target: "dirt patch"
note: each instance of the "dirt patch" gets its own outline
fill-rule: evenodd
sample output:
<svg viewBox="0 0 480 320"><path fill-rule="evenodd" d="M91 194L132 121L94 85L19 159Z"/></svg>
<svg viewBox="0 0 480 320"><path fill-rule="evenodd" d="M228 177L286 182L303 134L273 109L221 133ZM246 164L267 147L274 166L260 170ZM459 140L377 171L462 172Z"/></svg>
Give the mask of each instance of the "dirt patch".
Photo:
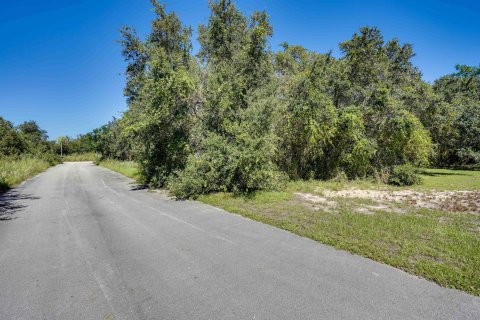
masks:
<svg viewBox="0 0 480 320"><path fill-rule="evenodd" d="M381 205L385 205L389 203L396 203L404 202L416 207L445 210L446 211L456 211L476 213L480 213L480 191L430 191L422 192L410 190L388 191L390 190L373 190L349 189L337 191L325 189L326 190L316 190L322 194L324 199L337 198L357 198L373 200ZM379 208L379 210L388 209L388 205L387 208Z"/></svg>
<svg viewBox="0 0 480 320"><path fill-rule="evenodd" d="M303 201L314 204L314 209L321 210L333 210L338 204L335 198L355 198L372 200L375 204L359 206L353 209L359 213L368 214L372 214L378 211L386 211L400 213L405 211L397 206L404 204L419 208L438 209L438 210L460 212L468 212L476 214L480 214L480 191L427 191L423 192L410 190L400 190L396 191L386 190L374 190L348 189L337 191L326 189L318 190L319 194L303 193L299 192L293 193Z"/></svg>
<svg viewBox="0 0 480 320"><path fill-rule="evenodd" d="M296 192L298 193L293 193L298 196L304 200L309 201L315 203L319 203L328 205L332 206L336 205L336 201L328 200L327 198L312 194L308 193L304 193Z"/></svg>
<svg viewBox="0 0 480 320"><path fill-rule="evenodd" d="M297 193L293 193L302 200L308 202L315 204L313 207L314 210L318 210L329 211L335 207L336 207L337 203L336 201L330 200L324 197L308 193L295 192Z"/></svg>

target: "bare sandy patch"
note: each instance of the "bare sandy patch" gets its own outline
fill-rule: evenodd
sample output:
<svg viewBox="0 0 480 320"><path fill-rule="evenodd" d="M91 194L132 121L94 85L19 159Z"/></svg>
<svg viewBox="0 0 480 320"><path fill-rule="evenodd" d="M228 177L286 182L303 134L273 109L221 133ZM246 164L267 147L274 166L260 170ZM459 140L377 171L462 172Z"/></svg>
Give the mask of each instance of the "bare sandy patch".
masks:
<svg viewBox="0 0 480 320"><path fill-rule="evenodd" d="M321 190L316 191L321 193L325 199L334 198L351 198L370 199L382 205L390 203L406 203L416 207L454 211L458 211L476 213L480 213L480 191L427 191L423 192L410 190L400 190L396 191L384 190L374 190L348 189L337 191L325 189ZM388 208L380 208L385 210Z"/></svg>
<svg viewBox="0 0 480 320"><path fill-rule="evenodd" d="M325 210L329 211L337 205L337 201L327 199L327 198L309 193L305 193L297 192L294 194L303 200L307 202L313 203L316 205L313 209L320 210Z"/></svg>

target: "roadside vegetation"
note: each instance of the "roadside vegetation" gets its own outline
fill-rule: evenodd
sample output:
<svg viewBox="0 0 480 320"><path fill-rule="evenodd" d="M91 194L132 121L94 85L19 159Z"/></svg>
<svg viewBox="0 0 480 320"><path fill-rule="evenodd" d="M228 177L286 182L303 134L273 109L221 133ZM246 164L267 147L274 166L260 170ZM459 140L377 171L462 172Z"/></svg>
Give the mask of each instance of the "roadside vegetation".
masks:
<svg viewBox="0 0 480 320"><path fill-rule="evenodd" d="M27 157L14 157L0 158L0 192L5 191L14 186L28 179L45 170L53 164L43 159L31 157L25 156Z"/></svg>
<svg viewBox="0 0 480 320"><path fill-rule="evenodd" d="M124 27L121 32L122 53L127 64L125 93L128 109L121 117L74 139L61 138L65 154L91 152L101 154L100 165L131 176L153 188L166 188L178 199L196 198L228 210L397 267L448 286L479 295L480 245L478 201L480 157L480 67L458 64L454 72L429 83L422 80L421 71L411 62L415 54L412 44L385 38L377 27L364 26L339 45L340 54L313 52L299 45L284 43L278 51L272 50L269 43L274 30L265 11L256 11L247 17L229 0L210 1L210 14L205 24L198 27L199 52L192 55L191 27L185 26L174 12L168 12L163 4L153 0L154 17L149 35L140 38L132 27Z"/></svg>
<svg viewBox="0 0 480 320"><path fill-rule="evenodd" d="M55 151L55 143L48 140L46 132L39 127L35 121L28 121L21 124L16 127L10 122L0 116L0 192L3 192L29 178L60 162L60 158Z"/></svg>
<svg viewBox="0 0 480 320"><path fill-rule="evenodd" d="M157 1L152 1L155 16L149 34L141 39L132 27L124 27L121 32L122 53L127 63L125 94L129 108L120 118L75 139L64 137L63 144L66 153L98 152L105 159L129 160L137 162L140 179L154 188L167 188L178 198L195 198L200 195L218 192L250 193L261 190L281 190L290 180L375 179L398 186L420 184L418 167L458 167L474 169L480 166L480 66L457 65L454 73L443 76L431 84L422 80L421 72L411 61L415 55L413 45L396 39L385 39L377 27L362 27L349 38L339 44L340 54L312 52L301 46L284 43L279 51L272 51L269 42L274 30L265 11L256 11L247 17L229 0L210 1L210 15L205 24L198 27L200 49L196 55L192 54L191 27L183 25L179 17Z"/></svg>
<svg viewBox="0 0 480 320"><path fill-rule="evenodd" d="M111 159L104 159L106 160L102 160L97 163L98 165L119 173L130 178L135 179L139 182L141 182L139 174L138 167L137 163L136 163L132 161L123 161Z"/></svg>
<svg viewBox="0 0 480 320"><path fill-rule="evenodd" d="M79 161L97 161L100 159L100 155L95 153L96 152L87 152L83 153L73 153L65 155L62 157L62 161L72 162Z"/></svg>

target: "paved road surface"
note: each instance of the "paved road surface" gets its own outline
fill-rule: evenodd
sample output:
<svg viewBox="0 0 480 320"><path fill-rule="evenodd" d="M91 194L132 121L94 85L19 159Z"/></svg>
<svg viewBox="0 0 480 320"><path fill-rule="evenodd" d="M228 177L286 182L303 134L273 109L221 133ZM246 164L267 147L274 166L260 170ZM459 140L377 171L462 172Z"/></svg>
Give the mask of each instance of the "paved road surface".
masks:
<svg viewBox="0 0 480 320"><path fill-rule="evenodd" d="M398 270L294 235L197 202L177 202L135 187L130 180L118 174L89 163L66 163L50 169L1 197L2 220L0 224L0 319L283 319L480 319L480 299L455 290L446 289Z"/></svg>

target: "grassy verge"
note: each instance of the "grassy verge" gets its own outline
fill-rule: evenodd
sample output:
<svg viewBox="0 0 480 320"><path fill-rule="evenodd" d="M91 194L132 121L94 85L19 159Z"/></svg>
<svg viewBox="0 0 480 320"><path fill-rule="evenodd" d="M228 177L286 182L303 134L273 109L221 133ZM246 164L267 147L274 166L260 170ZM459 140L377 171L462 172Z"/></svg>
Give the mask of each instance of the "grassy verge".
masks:
<svg viewBox="0 0 480 320"><path fill-rule="evenodd" d="M272 225L344 250L388 264L436 282L442 286L460 289L475 295L480 295L480 214L414 207L404 203L397 203L394 211L381 207L373 212L361 213L358 208L377 205L371 199L351 198L326 198L327 201L335 201L335 207L325 207L298 197L298 193L306 193L319 196L323 195L322 190L371 189L401 190L406 188L396 188L362 180L349 182L317 181L290 182L283 192L258 192L249 196L220 193L201 196L199 200L258 221ZM423 173L424 183L413 188L419 190L431 189L440 190L480 190L480 172L468 171L428 169Z"/></svg>
<svg viewBox="0 0 480 320"><path fill-rule="evenodd" d="M126 176L137 180L139 179L138 168L138 167L136 163L132 161L122 161L110 159L106 159L99 162L98 164L101 166L117 172L122 174Z"/></svg>
<svg viewBox="0 0 480 320"><path fill-rule="evenodd" d="M50 163L44 160L36 158L26 157L20 158L0 158L0 192L3 192L27 179L32 177L50 167L52 165Z"/></svg>
<svg viewBox="0 0 480 320"><path fill-rule="evenodd" d="M457 170L445 169L421 169L422 184L414 187L417 189L454 190L480 190L480 171Z"/></svg>
<svg viewBox="0 0 480 320"><path fill-rule="evenodd" d="M96 153L92 152L90 153L78 153L66 155L62 157L62 160L65 161L97 161L99 160L99 156Z"/></svg>

